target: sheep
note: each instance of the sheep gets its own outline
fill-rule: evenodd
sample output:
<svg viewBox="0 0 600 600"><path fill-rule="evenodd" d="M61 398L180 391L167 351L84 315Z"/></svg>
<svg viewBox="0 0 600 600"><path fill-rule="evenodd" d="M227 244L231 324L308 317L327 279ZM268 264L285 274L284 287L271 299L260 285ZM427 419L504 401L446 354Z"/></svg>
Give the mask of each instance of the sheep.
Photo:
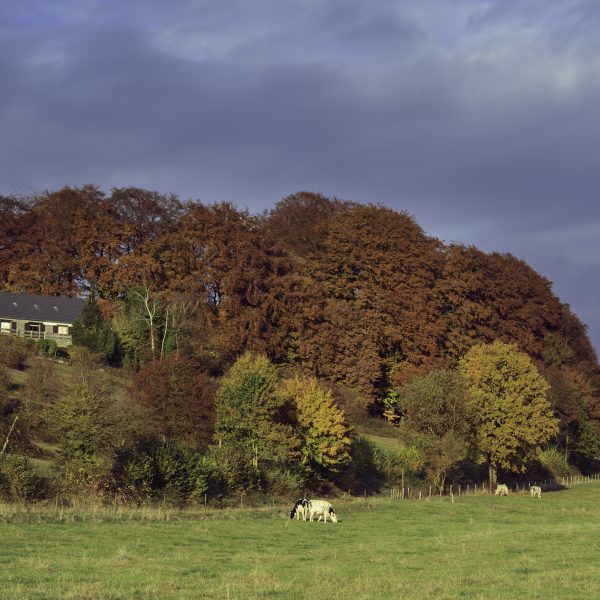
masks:
<svg viewBox="0 0 600 600"><path fill-rule="evenodd" d="M509 494L508 488L506 484L498 484L496 489L495 491L495 495L504 496L508 496Z"/></svg>
<svg viewBox="0 0 600 600"><path fill-rule="evenodd" d="M322 500L308 500L308 510L309 518L310 522L313 522L313 516L318 515L319 517L317 522L324 518L324 523L327 522L328 515L333 523L337 522L337 516L332 506L329 502Z"/></svg>
<svg viewBox="0 0 600 600"><path fill-rule="evenodd" d="M294 519L299 520L301 517L303 521L306 521L307 513L307 508L309 501L306 497L298 499L290 512L290 519Z"/></svg>
<svg viewBox="0 0 600 600"><path fill-rule="evenodd" d="M537 498L541 499L541 494L542 492L541 487L537 486L531 486L530 489L530 494L532 498Z"/></svg>

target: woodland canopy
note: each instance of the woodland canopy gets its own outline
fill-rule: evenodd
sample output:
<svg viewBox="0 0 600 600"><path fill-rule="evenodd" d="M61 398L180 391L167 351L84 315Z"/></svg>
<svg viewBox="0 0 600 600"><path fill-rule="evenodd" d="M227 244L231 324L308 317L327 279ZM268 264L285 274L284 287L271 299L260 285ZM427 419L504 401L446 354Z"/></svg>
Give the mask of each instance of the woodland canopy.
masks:
<svg viewBox="0 0 600 600"><path fill-rule="evenodd" d="M316 422L320 403L347 412L347 419L380 418L411 430L416 448L427 437L422 457L455 455L435 477L445 479L450 465L468 457L468 433L462 425L443 426L433 437L424 434L422 402L444 407L438 391L453 382L460 361L474 347L500 341L527 355L548 386L543 394L559 424L552 442L557 451L580 463L597 459L600 434L600 369L584 324L552 291L551 282L511 254L483 252L475 247L444 243L426 234L411 215L378 205L359 204L304 191L289 196L262 215L253 215L228 203L205 204L138 188L118 188L107 194L92 185L27 197L0 197L0 290L88 297L87 321L77 325L79 343L127 375L126 396L140 410L137 441L98 442L122 470L142 469L131 457L148 456L148 486L157 485L160 460L189 460L189 453L201 453L203 462L193 464L198 481L208 482L220 464L220 486L228 479L240 488L248 483L231 465L259 469L259 460L282 451L285 456L272 469L293 480L294 463L324 479L340 477L342 465L359 462L360 441L338 414L334 426ZM248 432L270 431L269 438L254 439L218 409L251 414L235 391L257 360L268 375L268 393ZM49 437L66 430L69 412L88 391L109 423L120 400L96 399L87 374L70 384L55 412L61 422L47 427ZM335 451L327 460L314 452L320 441L310 439L311 418L331 436L336 426L340 437L328 442ZM0 416L0 442L11 425L10 393L3 390L4 416ZM452 398L460 405L466 383L456 382ZM342 390L351 390L356 401L349 407ZM149 440L154 434L163 442L159 453ZM68 460L85 460L74 449ZM337 464L330 473L318 465Z"/></svg>

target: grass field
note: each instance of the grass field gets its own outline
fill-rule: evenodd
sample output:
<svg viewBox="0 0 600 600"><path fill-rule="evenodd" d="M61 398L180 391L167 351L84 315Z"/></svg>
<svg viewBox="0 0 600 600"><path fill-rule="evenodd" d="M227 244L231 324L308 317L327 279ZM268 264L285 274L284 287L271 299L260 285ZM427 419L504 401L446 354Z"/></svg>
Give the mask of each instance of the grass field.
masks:
<svg viewBox="0 0 600 600"><path fill-rule="evenodd" d="M290 506L258 509L202 509L183 511L156 508L126 509L33 507L0 505L0 597L4 599L101 599L194 598L247 599L262 598L307 599L533 598L600 599L600 483L587 483L559 492L545 493L541 501L523 495L504 498L486 495L414 501L392 501L388 499L335 501L339 523L307 523L288 520Z"/></svg>

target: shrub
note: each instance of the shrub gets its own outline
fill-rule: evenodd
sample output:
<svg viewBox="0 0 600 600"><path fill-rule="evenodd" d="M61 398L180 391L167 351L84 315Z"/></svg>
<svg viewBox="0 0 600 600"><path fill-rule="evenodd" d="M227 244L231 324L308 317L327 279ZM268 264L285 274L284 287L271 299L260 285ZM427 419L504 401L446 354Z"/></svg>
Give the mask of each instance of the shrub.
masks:
<svg viewBox="0 0 600 600"><path fill-rule="evenodd" d="M0 336L0 363L7 367L20 370L24 369L27 357L29 352L28 349L30 345L28 341L18 338L6 336Z"/></svg>
<svg viewBox="0 0 600 600"><path fill-rule="evenodd" d="M56 341L48 339L41 339L36 342L37 349L37 353L42 356L55 357L57 352L57 345Z"/></svg>
<svg viewBox="0 0 600 600"><path fill-rule="evenodd" d="M264 482L267 490L271 493L277 495L290 495L297 496L305 489L306 485L305 481L302 475L296 471L281 467L277 467L266 470L263 474Z"/></svg>
<svg viewBox="0 0 600 600"><path fill-rule="evenodd" d="M8 397L9 379L8 371L5 365L0 364L0 405Z"/></svg>
<svg viewBox="0 0 600 600"><path fill-rule="evenodd" d="M114 488L114 483L111 472L112 466L112 462L109 457L96 454L75 453L71 455L64 465L64 470L61 482L62 493L68 496L92 496L103 495Z"/></svg>
<svg viewBox="0 0 600 600"><path fill-rule="evenodd" d="M0 456L0 496L6 500L11 501L22 501L30 499L35 494L36 482L36 478L27 457L15 454L4 454Z"/></svg>
<svg viewBox="0 0 600 600"><path fill-rule="evenodd" d="M554 447L550 447L539 452L538 457L539 461L547 470L551 472L554 477L561 476L567 476L570 472L570 467L565 454Z"/></svg>

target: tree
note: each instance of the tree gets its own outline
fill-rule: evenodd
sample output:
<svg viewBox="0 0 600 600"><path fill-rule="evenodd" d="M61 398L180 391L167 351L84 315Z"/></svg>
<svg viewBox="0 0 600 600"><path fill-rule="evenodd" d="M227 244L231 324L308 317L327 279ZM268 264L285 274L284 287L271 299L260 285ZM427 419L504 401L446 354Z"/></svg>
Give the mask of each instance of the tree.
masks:
<svg viewBox="0 0 600 600"><path fill-rule="evenodd" d="M65 463L65 484L74 486L76 490L100 491L107 485L113 485L112 472L118 454L135 445L137 438L148 434L147 417L140 408L129 402L118 391L107 374L94 363L94 357L83 349L79 349L62 394L45 412L48 429L60 445Z"/></svg>
<svg viewBox="0 0 600 600"><path fill-rule="evenodd" d="M132 398L149 409L152 421L161 435L179 440L197 449L204 449L213 437L215 418L215 394L214 387L208 376L197 369L192 361L177 354L173 354L163 359L147 363L133 378L128 388Z"/></svg>
<svg viewBox="0 0 600 600"><path fill-rule="evenodd" d="M567 366L558 367L551 366L544 369L544 375L550 385L549 400L559 420L559 426L560 430L559 439L567 460L574 452L579 458L596 459L600 452L599 436L600 432L595 426L597 422L597 391L591 379L573 367Z"/></svg>
<svg viewBox="0 0 600 600"><path fill-rule="evenodd" d="M324 390L314 377L296 377L282 381L280 388L282 395L292 403L296 413L295 428L298 436L301 441L301 464L310 471L334 472L338 471L350 461L350 429L346 421L344 413L335 403L330 390Z"/></svg>
<svg viewBox="0 0 600 600"><path fill-rule="evenodd" d="M266 356L246 352L234 364L222 380L217 391L217 404L216 439L219 444L236 446L246 452L251 458L254 468L258 469L260 460L284 461L289 459L297 445L297 441L290 426L285 423L283 412L286 399L276 393L278 377L276 368L272 365Z"/></svg>
<svg viewBox="0 0 600 600"><path fill-rule="evenodd" d="M297 268L303 279L295 294L290 294L287 316L294 334L294 353L298 361L310 367L316 376L350 384L362 390L371 401L377 391L390 385L390 373L400 363L420 364L438 356L443 332L439 317L439 303L434 289L442 266L439 241L427 236L411 216L379 206L362 206L356 205L331 217L315 248L297 261Z"/></svg>
<svg viewBox="0 0 600 600"><path fill-rule="evenodd" d="M525 470L526 461L534 458L539 449L558 433L558 420L554 415L547 399L548 385L527 355L519 351L515 345L497 341L489 345L477 344L459 361L459 369L466 383L468 398L467 405L473 430L475 448L481 462L487 463L492 485L496 482L498 468L517 472Z"/></svg>
<svg viewBox="0 0 600 600"><path fill-rule="evenodd" d="M400 387L395 395L395 402L390 402L386 414L392 420L401 420L402 425L412 433L418 433L428 462L428 475L436 486L443 488L447 475L454 465L465 457L467 449L466 439L467 425L466 391L464 383L459 373L448 370L437 370Z"/></svg>
<svg viewBox="0 0 600 600"><path fill-rule="evenodd" d="M96 300L96 292L93 286L91 292L84 304L80 318L73 324L73 342L78 345L84 346L94 353L101 357L104 361L108 361L114 356L116 349L116 336L109 323L104 320L102 312Z"/></svg>
<svg viewBox="0 0 600 600"><path fill-rule="evenodd" d="M159 346L158 340L163 327L162 306L160 298L145 285L133 288L129 291L127 299L119 308L113 321L113 325L119 340L121 353L125 362L135 365L140 365L156 357Z"/></svg>

